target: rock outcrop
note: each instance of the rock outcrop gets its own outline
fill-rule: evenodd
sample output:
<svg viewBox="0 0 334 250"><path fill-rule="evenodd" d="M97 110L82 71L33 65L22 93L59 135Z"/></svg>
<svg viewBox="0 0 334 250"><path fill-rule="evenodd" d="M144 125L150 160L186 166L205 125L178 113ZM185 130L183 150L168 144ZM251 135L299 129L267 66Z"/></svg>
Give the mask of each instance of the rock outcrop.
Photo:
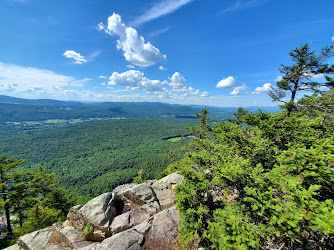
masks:
<svg viewBox="0 0 334 250"><path fill-rule="evenodd" d="M9 250L16 250L20 249L29 250L49 250L72 249L95 250L105 250L110 249L117 250L162 249L178 249L175 240L178 233L177 229L180 222L179 215L175 205L175 194L173 190L184 178L176 172L160 180L156 181L151 185L147 183L137 184L128 184L117 187L113 192L103 194L95 198L83 205L79 205L72 207L68 214L67 219L63 224L56 223L50 227L42 229L20 237L17 244L6 249Z"/></svg>

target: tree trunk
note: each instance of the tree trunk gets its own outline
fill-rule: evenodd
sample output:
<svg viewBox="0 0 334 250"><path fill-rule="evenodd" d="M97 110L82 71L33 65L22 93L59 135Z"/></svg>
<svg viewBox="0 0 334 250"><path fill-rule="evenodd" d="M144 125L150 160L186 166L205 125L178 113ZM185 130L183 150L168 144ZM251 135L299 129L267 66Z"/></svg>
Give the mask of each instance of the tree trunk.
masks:
<svg viewBox="0 0 334 250"><path fill-rule="evenodd" d="M5 208L5 212L6 220L7 224L8 236L12 237L13 235L13 231L11 225L10 217L10 213L9 208L10 210L9 202L7 202L4 207ZM5 194L3 194L3 199L5 200L7 199L7 195Z"/></svg>
<svg viewBox="0 0 334 250"><path fill-rule="evenodd" d="M289 117L293 108L293 106L296 94L298 87L298 82L296 82L295 84L294 82L294 87L291 94L291 98L289 104L289 106L287 108L287 117Z"/></svg>

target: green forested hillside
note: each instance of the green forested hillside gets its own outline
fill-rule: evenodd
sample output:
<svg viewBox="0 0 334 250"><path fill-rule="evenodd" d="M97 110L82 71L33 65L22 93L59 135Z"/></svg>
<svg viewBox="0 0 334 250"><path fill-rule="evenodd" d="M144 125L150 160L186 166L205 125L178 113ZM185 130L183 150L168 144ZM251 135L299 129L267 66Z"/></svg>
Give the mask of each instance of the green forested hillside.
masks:
<svg viewBox="0 0 334 250"><path fill-rule="evenodd" d="M147 178L153 178L163 171L169 162L167 155L170 150L181 151L181 147L186 145L189 141L188 137L174 142L165 139L178 136L184 136L190 133L184 128L192 120L176 120L178 121L156 119L135 118L131 119L96 121L87 122L69 126L37 130L27 132L23 131L13 135L3 136L0 142L0 152L11 157L27 159L22 168L35 168L41 164L56 173L56 177L64 186L76 188L78 194L86 198L96 196L104 192L110 191L119 184L130 182L140 169L144 170Z"/></svg>

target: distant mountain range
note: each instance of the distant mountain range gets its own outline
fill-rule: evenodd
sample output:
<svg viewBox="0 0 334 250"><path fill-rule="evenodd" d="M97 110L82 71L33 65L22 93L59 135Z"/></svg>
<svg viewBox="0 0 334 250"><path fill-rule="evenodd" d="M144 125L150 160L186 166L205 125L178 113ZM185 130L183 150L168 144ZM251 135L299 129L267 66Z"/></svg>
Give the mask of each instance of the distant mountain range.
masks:
<svg viewBox="0 0 334 250"><path fill-rule="evenodd" d="M206 107L203 105L189 105L171 104L155 102L89 102L67 101L62 101L51 99L28 99L12 97L4 95L0 95L0 103L17 104L31 105L46 106L85 106L90 105L88 106L113 105L132 105L134 104L144 106L156 106L185 107L189 107L199 109ZM280 109L276 106L265 106L261 107L257 106L251 106L243 108L248 109L251 111L256 111L260 109L267 112L278 112ZM229 110L229 111L237 109L234 107L221 107L209 106L210 110L213 109L216 111Z"/></svg>
<svg viewBox="0 0 334 250"><path fill-rule="evenodd" d="M39 105L41 106L46 105L65 106L78 106L85 105L84 103L72 101L61 101L49 99L26 99L13 97L2 95L0 95L0 103L20 104L31 105Z"/></svg>

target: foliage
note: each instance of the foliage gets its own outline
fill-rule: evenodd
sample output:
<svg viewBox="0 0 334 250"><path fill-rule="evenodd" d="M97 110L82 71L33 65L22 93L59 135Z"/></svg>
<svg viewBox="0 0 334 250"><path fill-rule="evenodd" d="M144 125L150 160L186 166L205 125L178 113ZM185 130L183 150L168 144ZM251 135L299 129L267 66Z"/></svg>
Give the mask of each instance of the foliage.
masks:
<svg viewBox="0 0 334 250"><path fill-rule="evenodd" d="M207 116L208 114L208 109L206 108L204 108L200 114L197 112L195 113L198 118L200 118L200 121L198 122L199 126L188 126L187 129L192 132L198 133L200 139L204 138L208 135L207 134L211 129L210 130L209 120Z"/></svg>
<svg viewBox="0 0 334 250"><path fill-rule="evenodd" d="M1 171L2 180L7 180L2 185L6 202L5 207L6 217L10 218L11 215L16 215L17 219L16 227L14 229L14 236L18 236L22 234L34 231L44 227L50 226L54 222L66 219L68 210L77 203L77 198L75 198L74 193L60 186L58 181L54 178L55 174L50 174L43 166L34 171L28 170L26 171L14 169L25 161L12 158L10 159L5 155L0 156L1 162ZM13 231L11 227L8 227L8 232L7 236L13 236ZM6 224L11 225L10 221Z"/></svg>
<svg viewBox="0 0 334 250"><path fill-rule="evenodd" d="M146 181L145 174L144 170L142 169L140 169L137 174L138 175L133 178L133 183L139 184L144 182Z"/></svg>
<svg viewBox="0 0 334 250"><path fill-rule="evenodd" d="M282 79L276 83L277 86L270 93L270 95L274 101L283 102L282 108L283 106L287 111L287 116L290 116L292 111L296 110L297 106L295 101L297 92L304 91L310 91L315 92L320 91L320 87L333 87L334 85L333 75L334 71L334 65L325 64L329 57L333 56L334 52L334 45L328 46L322 49L319 55L316 55L314 51L311 51L310 44L306 44L291 51L290 55L293 62L292 66L288 66L282 65L280 71L283 75ZM315 81L315 77L323 75L326 81ZM285 102L286 91L287 93L288 91L290 100Z"/></svg>
<svg viewBox="0 0 334 250"><path fill-rule="evenodd" d="M87 224L87 225L84 229L82 233L85 234L89 233L89 232L94 230L94 229L93 225L89 224Z"/></svg>
<svg viewBox="0 0 334 250"><path fill-rule="evenodd" d="M230 123L221 123L210 129L211 133L201 138L194 138L190 145L190 150L186 157L180 161L169 166L168 170L178 170L185 177L182 183L176 188L177 196L177 205L182 221L180 229L184 242L189 244L196 242L202 246L217 249L250 249L287 247L288 248L333 248L334 226L334 202L334 144L332 131L322 124L320 119L296 112L288 117L283 113L271 114L260 111L256 113L245 112ZM199 125L198 132L202 131Z"/></svg>
<svg viewBox="0 0 334 250"><path fill-rule="evenodd" d="M30 210L29 209L27 222L23 223L23 228L17 230L16 232L18 235L22 235L31 232L47 227L58 221L61 221L60 217L57 215L59 215L61 211L39 204L35 204Z"/></svg>
<svg viewBox="0 0 334 250"><path fill-rule="evenodd" d="M2 198L1 205L3 205L5 210L6 222L9 237L10 235L10 238L13 234L10 217L10 202L8 198L9 196L9 185L8 181L10 181L11 177L11 172L25 161L25 160L21 159L19 160L12 158L8 158L7 155L1 155L0 158L0 180L1 192Z"/></svg>
<svg viewBox="0 0 334 250"><path fill-rule="evenodd" d="M184 126L192 120L177 120L179 121L139 118L137 119L109 120L105 121L93 121L60 128L52 128L4 136L0 142L0 152L5 152L16 157L29 159L22 169L27 170L37 169L41 164L55 174L54 178L60 181L62 185L68 188L75 188L77 195L83 196L82 203L105 192L109 192L119 185L132 181L140 169L144 170L148 179L153 179L165 169L169 162L167 155L171 149L182 155L181 148L190 142L189 133ZM186 139L175 142L169 142L166 138L181 136Z"/></svg>

